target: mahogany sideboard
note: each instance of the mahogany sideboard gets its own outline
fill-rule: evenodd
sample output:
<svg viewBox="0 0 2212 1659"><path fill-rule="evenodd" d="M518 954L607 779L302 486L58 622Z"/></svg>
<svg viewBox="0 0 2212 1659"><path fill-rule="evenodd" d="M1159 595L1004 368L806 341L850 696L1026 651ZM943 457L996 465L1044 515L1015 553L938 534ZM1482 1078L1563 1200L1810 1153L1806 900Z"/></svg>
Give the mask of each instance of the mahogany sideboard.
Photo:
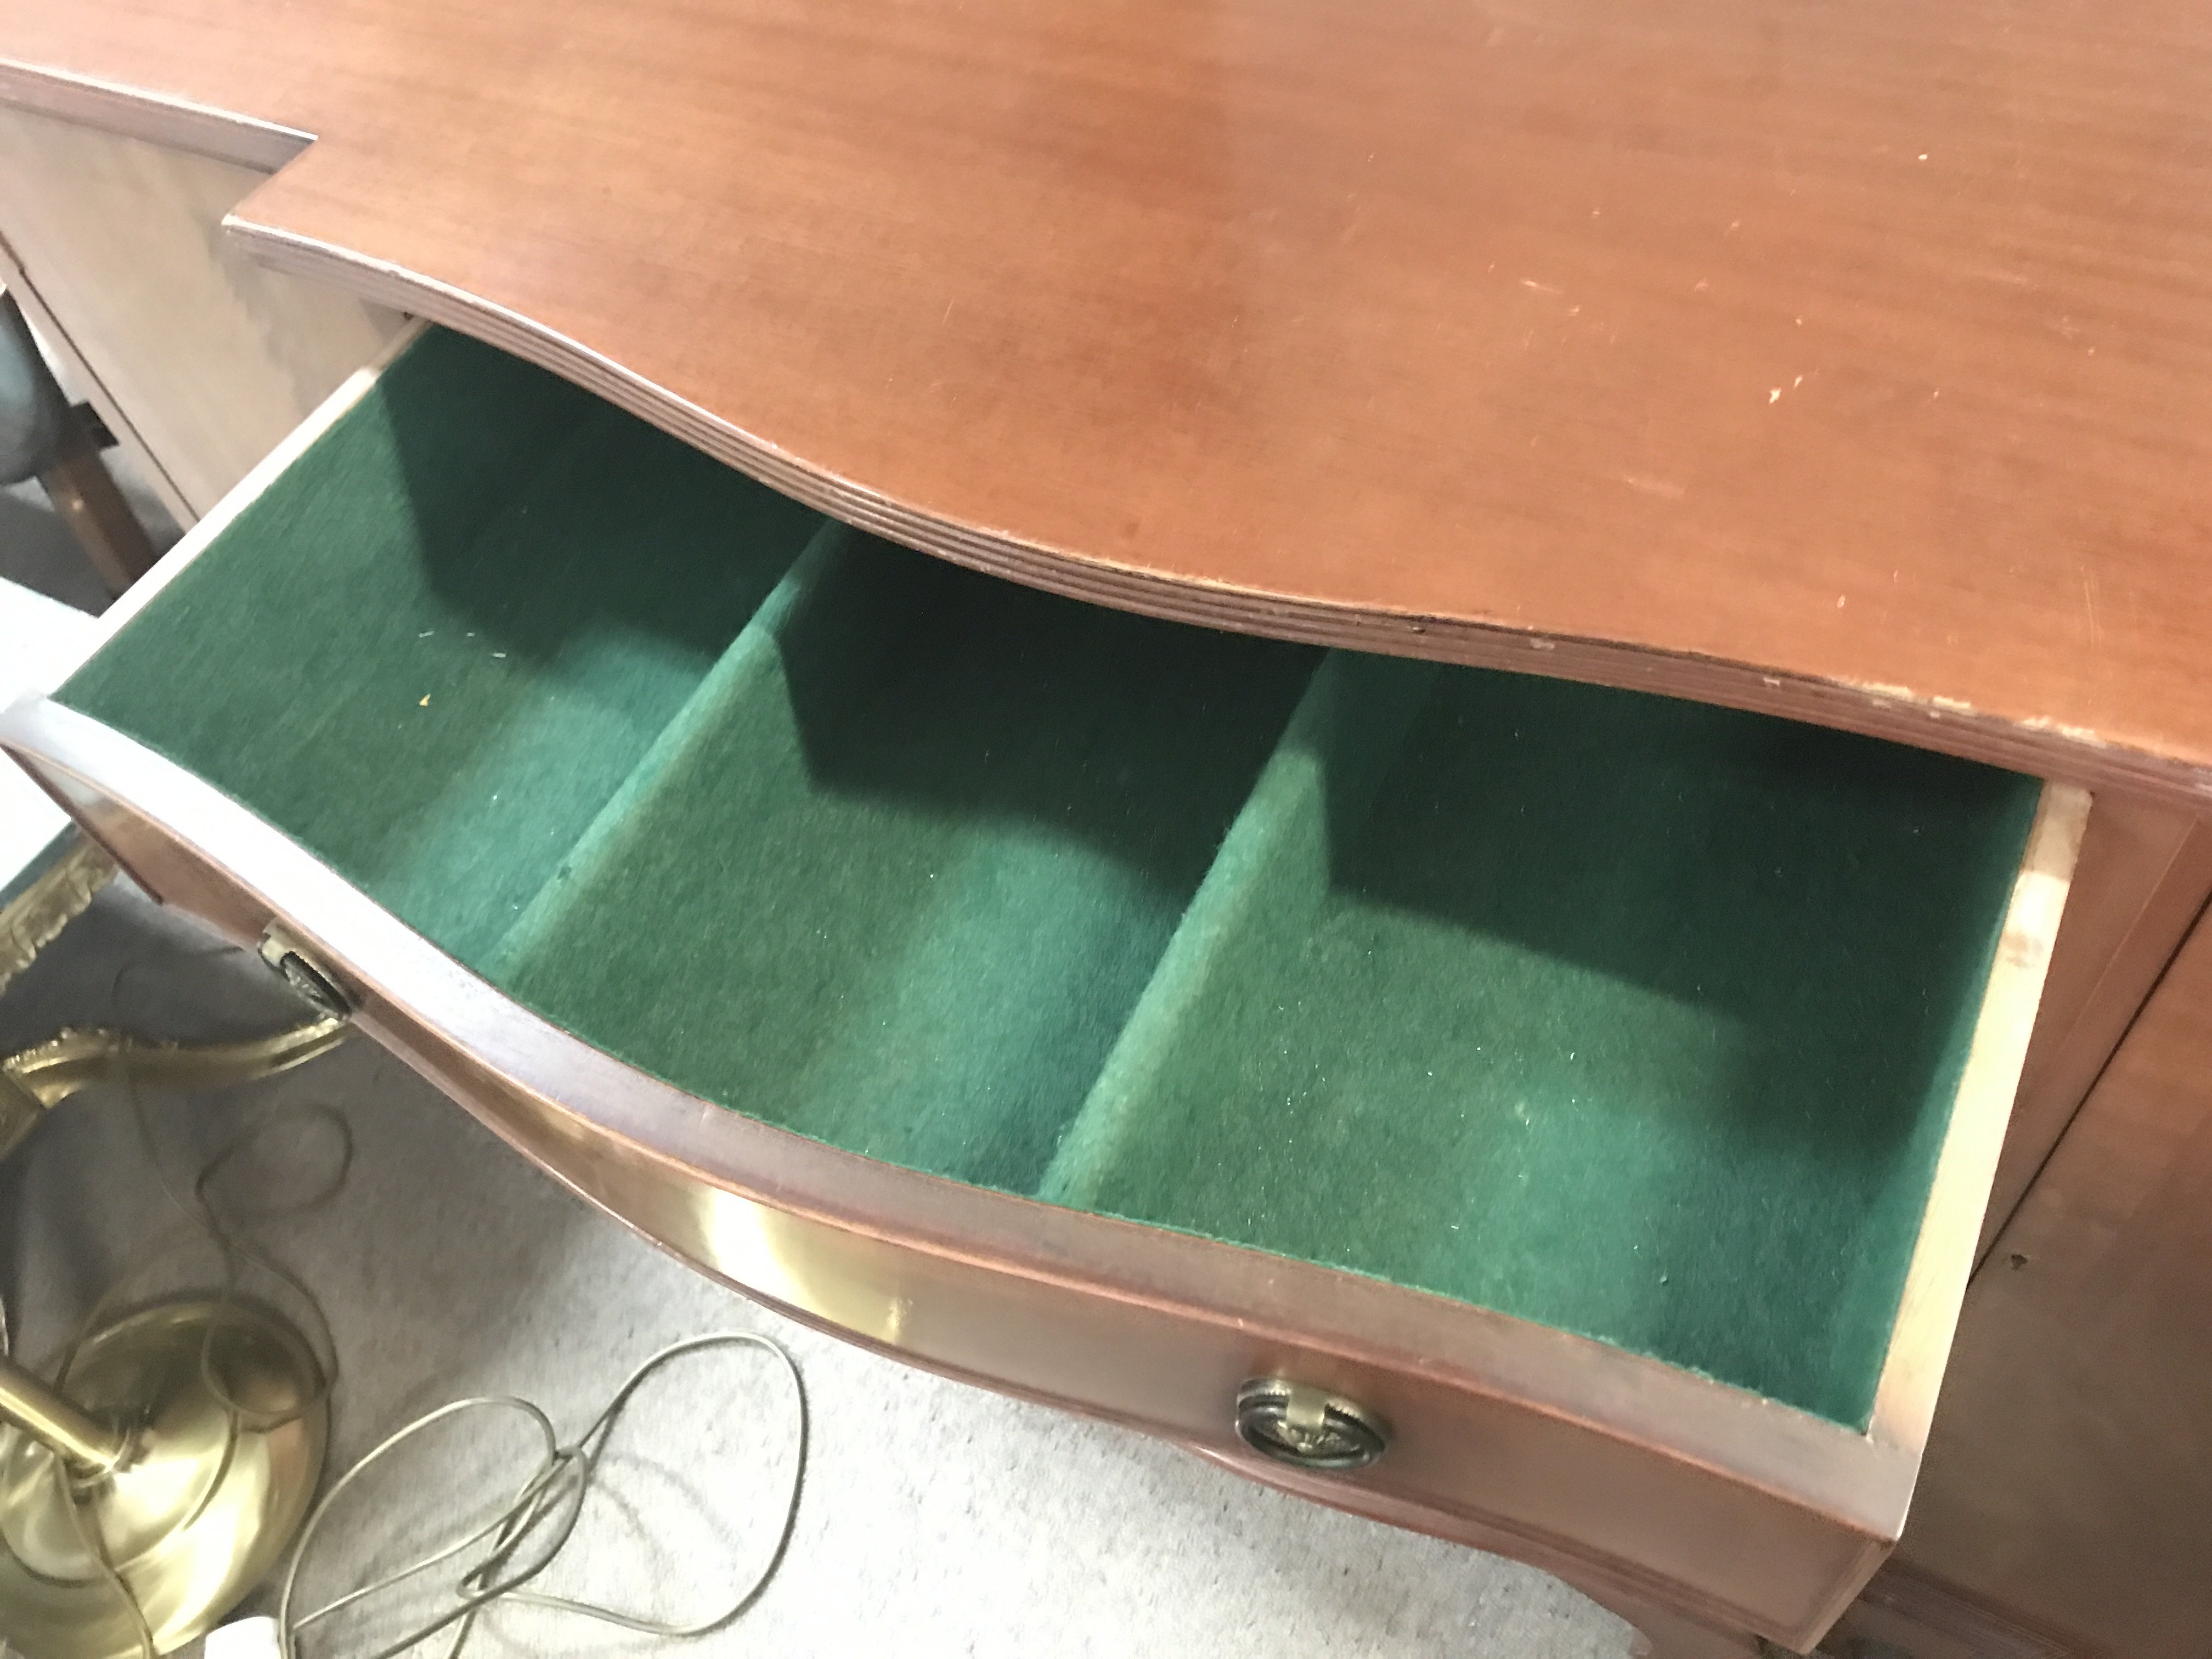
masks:
<svg viewBox="0 0 2212 1659"><path fill-rule="evenodd" d="M2186 1200L2203 1023L2191 927L2212 890L2212 686L2201 673L2212 259L2203 22L2147 9L2014 16L1887 3L1845 19L1755 0L1545 13L1271 3L1224 15L1000 5L933 16L881 5L588 8L0 0L0 97L32 112L273 173L225 222L256 258L436 322L343 386L195 526L72 690L7 714L0 740L155 892L326 975L368 1030L586 1196L765 1300L924 1364L1139 1424L1307 1495L1539 1561L1685 1654L1863 1638L1926 1651L2200 1651L2206 1625L2180 1499L2201 1487ZM1818 1268L1877 1316L1859 1369L1759 1348L1765 1313L1656 1315L1663 1270L1610 1311L1577 1301L1615 1280L1566 1271L1601 1217L1479 1189L1497 1261L1343 1223L1414 1200L1402 1176L1302 1233L1283 1194L1391 1164L1376 1120L1299 1117L1328 1068L1419 1102L1408 1057L1474 1051L1468 1004L1382 1018L1425 982L1358 963L1431 961L1438 928L1513 944L1498 1005L1517 1047L1465 1094L1488 1111L1581 1043L1626 1075L1694 1079L1711 1249L1771 1253L1838 1194L1907 1208ZM802 963L832 1001L860 994L793 934L749 972L653 912L659 953L539 945L691 887L636 885L673 844L734 892L780 831L808 891L938 875L938 832L1049 819L1057 863L995 865L985 890L1050 918L931 922L927 997L972 961L1096 1010L1110 963L1130 988L1091 1042L1103 1067L1017 1178L1018 1129L821 1114L653 1022L703 975L719 1012ZM1901 1034L1898 982L1928 1016L1883 1088L1933 1100L1820 1198L1802 1078L1697 1069L1739 1026L1838 1042L1838 990ZM535 857L456 805L476 766L551 817L545 753L607 766L498 927L465 910ZM1454 823L1538 896L1419 882L1394 812ZM702 767L699 731L789 768L789 796L669 793ZM1225 1145L1162 1128L1262 1085L1289 1091ZM1253 1060L1299 995L1321 1056L1295 1077ZM395 803L356 840L326 817L353 765ZM328 693L421 691L367 726L308 707ZM1728 974L1802 962L1810 1012ZM1142 1163L1240 1166L1207 1200ZM1141 946L1130 871L1176 895ZM1543 1170L1610 1168L1580 1122ZM1537 1115L1584 1098L1561 1071L1527 1085ZM285 557L343 586L319 599L275 579ZM883 1025L950 1017L902 984ZM853 860L802 857L834 820ZM702 565L698 524L743 526ZM745 1065L786 1039L756 1020Z"/></svg>

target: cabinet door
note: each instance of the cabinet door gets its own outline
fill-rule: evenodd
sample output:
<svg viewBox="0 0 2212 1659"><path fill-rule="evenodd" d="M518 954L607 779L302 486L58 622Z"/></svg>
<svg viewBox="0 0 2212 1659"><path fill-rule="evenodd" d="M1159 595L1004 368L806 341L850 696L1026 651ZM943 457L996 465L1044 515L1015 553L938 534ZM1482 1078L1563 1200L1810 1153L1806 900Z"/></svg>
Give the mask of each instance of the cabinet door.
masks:
<svg viewBox="0 0 2212 1659"><path fill-rule="evenodd" d="M82 368L88 393L182 523L204 515L347 376L376 356L401 325L397 314L258 265L228 241L221 222L267 175L258 169L110 133L20 108L0 106L0 274L55 345Z"/></svg>
<svg viewBox="0 0 2212 1659"><path fill-rule="evenodd" d="M2212 1640L2212 917L2197 926L1971 1289L1899 1565L2057 1635L2079 1650L2146 1659L2202 1659Z"/></svg>

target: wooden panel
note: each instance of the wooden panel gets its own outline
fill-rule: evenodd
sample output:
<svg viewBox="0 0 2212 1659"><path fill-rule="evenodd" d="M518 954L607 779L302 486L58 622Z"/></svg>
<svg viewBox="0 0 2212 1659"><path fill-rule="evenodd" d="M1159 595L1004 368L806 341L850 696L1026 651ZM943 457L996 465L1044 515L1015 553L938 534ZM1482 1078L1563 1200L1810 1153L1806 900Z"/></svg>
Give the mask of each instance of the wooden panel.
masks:
<svg viewBox="0 0 2212 1659"><path fill-rule="evenodd" d="M2202 1659L2212 1639L2212 926L2200 922L2117 1054L1971 1291L1899 1561L1911 1571L2071 1637L2081 1650L2146 1659Z"/></svg>
<svg viewBox="0 0 2212 1659"><path fill-rule="evenodd" d="M520 1L0 0L12 96L174 134L207 105L317 139L238 214L255 246L532 355L826 509L950 556L1109 602L1256 629L1674 690L1983 754L2045 774L2212 799L2212 587L2198 577L2212 523L2212 421L2197 419L2212 378L2212 12L2175 0L2023 8L1984 0L1565 0L1547 6L1267 0L1201 10L1170 0L1093 8L1021 0L920 8L887 0Z"/></svg>
<svg viewBox="0 0 2212 1659"><path fill-rule="evenodd" d="M54 369L66 396L88 403L98 413L139 479L158 495L165 508L182 525L189 525L194 517L187 502L156 463L148 447L112 396L90 369L40 294L33 289L16 262L14 252L0 231L0 283L14 299L33 328L41 351Z"/></svg>
<svg viewBox="0 0 2212 1659"><path fill-rule="evenodd" d="M221 218L264 178L256 171L14 108L0 107L0 230L42 316L55 326L153 464L170 506L187 520L205 512L351 371L372 357L398 323L393 313L258 265L219 234Z"/></svg>
<svg viewBox="0 0 2212 1659"><path fill-rule="evenodd" d="M2072 1644L1964 1595L1953 1587L1936 1584L1893 1561L1879 1572L1819 1651L1849 1659L2081 1659Z"/></svg>
<svg viewBox="0 0 2212 1659"><path fill-rule="evenodd" d="M2212 828L2194 816L2136 798L2109 793L2098 795L2076 870L1984 1224L1978 1253L1985 1256L2062 1135L2212 892Z"/></svg>

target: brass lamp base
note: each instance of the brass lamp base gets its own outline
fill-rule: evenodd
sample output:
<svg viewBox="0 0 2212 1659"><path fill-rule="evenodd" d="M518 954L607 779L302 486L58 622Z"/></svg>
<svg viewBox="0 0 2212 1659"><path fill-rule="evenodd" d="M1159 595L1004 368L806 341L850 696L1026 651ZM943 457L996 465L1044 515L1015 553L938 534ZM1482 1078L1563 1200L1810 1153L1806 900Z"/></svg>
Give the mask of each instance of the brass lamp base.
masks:
<svg viewBox="0 0 2212 1659"><path fill-rule="evenodd" d="M0 1425L0 1636L27 1659L141 1659L148 1647L166 1655L212 1629L276 1563L304 1519L322 1469L329 1419L322 1368L294 1327L257 1303L199 1301L165 1304L125 1319L85 1342L67 1373L66 1395L86 1418L124 1430L122 1456L105 1472L64 1457L25 1431Z"/></svg>

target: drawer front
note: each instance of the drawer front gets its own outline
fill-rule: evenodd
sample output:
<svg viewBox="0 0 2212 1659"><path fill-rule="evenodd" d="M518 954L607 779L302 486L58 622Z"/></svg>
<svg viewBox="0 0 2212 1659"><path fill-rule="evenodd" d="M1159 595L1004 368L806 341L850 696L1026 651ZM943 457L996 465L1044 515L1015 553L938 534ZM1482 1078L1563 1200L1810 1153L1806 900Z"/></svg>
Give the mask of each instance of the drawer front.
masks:
<svg viewBox="0 0 2212 1659"><path fill-rule="evenodd" d="M1975 768L1736 714L1513 678L1334 655L1092 611L862 544L516 365L443 344L347 396L179 553L199 561L53 703L14 710L0 736L154 890L247 939L276 921L360 1000L363 1025L574 1188L708 1270L794 1313L935 1368L1138 1425L1256 1470L1234 1426L1239 1389L1268 1376L1335 1391L1386 1427L1388 1454L1318 1488L1345 1504L1515 1552L1625 1600L1656 1599L1715 1626L1809 1647L1899 1528L2087 803Z"/></svg>

